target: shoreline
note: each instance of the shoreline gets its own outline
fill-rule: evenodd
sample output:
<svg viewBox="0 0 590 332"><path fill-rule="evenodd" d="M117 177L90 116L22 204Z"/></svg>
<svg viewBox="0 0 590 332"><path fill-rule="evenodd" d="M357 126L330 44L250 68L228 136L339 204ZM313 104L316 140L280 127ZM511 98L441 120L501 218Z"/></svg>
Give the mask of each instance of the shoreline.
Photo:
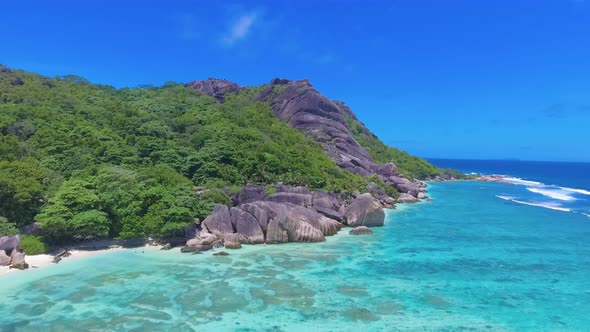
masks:
<svg viewBox="0 0 590 332"><path fill-rule="evenodd" d="M70 255L66 258L68 262L85 258L104 254L117 251L126 249L122 247L114 247L103 249L93 250L73 249L69 250ZM30 265L28 269L37 269L44 268L55 265L60 263L54 263L54 256L49 254L41 254L39 255L26 255L25 258L26 262ZM12 269L8 266L0 266L0 278L12 274L16 272L20 272L22 270L16 269Z"/></svg>
<svg viewBox="0 0 590 332"><path fill-rule="evenodd" d="M26 261L29 265L29 268L25 270L11 269L7 266L0 266L0 279L17 272L41 269L56 265L96 256L127 250L139 249L140 248L147 250L160 250L165 246L158 244L147 243L140 246L129 246L113 245L114 240L102 240L76 246L63 247L69 251L70 255L58 263L53 263L54 256L50 254L30 255L26 255ZM420 202L409 204L401 204L394 208L384 208L386 217L386 223L388 223L388 216L412 207L421 203L425 203L428 201L420 201ZM331 236L326 236L326 242L330 239L338 239L343 237L356 236L348 233L355 227L344 227L337 233ZM261 247L265 248L290 244L307 244L304 242L286 242L288 243L270 244L258 244L244 245L243 248L254 247ZM180 247L175 247L165 251L175 255L188 255L180 251ZM239 253L242 249L235 250L222 247L211 250L212 252L227 251Z"/></svg>
<svg viewBox="0 0 590 332"><path fill-rule="evenodd" d="M63 259L57 262L54 261L56 254L26 255L25 260L30 267L26 270L44 268L66 262L68 262L124 250L143 248L148 248L152 250L160 250L166 247L164 244L156 242L151 239L118 240L112 239L105 239L88 242L63 246L60 248L69 252L69 256L63 257ZM402 211L414 205L418 205L433 200L432 199L421 199L415 202L405 203L401 202L390 208L384 207L387 223L388 216L393 214L397 211ZM349 231L355 227L343 227L340 231L331 236L326 236L326 241L329 238L338 238L344 236L349 236ZM11 275L20 269L12 269L8 266L0 266L0 278ZM178 254L182 254L180 250L181 246L175 246L166 250ZM436 181L432 182L428 181L428 187L436 183ZM252 246L267 246L267 244L251 245ZM287 242L291 244L297 242ZM226 249L222 247L221 250Z"/></svg>

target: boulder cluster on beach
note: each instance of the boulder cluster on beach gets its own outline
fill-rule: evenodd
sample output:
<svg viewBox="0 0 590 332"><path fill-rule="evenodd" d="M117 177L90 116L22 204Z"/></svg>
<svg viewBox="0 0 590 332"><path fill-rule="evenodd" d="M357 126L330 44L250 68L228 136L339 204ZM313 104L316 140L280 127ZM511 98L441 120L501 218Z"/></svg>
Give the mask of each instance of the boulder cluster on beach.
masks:
<svg viewBox="0 0 590 332"><path fill-rule="evenodd" d="M20 269L21 270L26 269L29 267L25 260L25 254L19 247L21 239L20 235L16 235L14 236L8 236L0 237L0 266L10 266L10 268Z"/></svg>
<svg viewBox="0 0 590 332"><path fill-rule="evenodd" d="M385 195L371 185L367 186L372 192L346 197L336 194L310 190L304 187L276 186L277 193L266 195L264 186L249 185L232 197L236 206L217 205L210 216L201 223L201 228L194 238L189 239L181 250L183 252L199 252L221 247L229 249L239 249L242 244L272 244L292 242L325 242L325 237L334 235L346 226L355 228L351 231L351 235L362 235L373 234L369 227L383 226L385 217L384 209L393 207L394 199ZM410 202L415 202L419 200L415 198Z"/></svg>

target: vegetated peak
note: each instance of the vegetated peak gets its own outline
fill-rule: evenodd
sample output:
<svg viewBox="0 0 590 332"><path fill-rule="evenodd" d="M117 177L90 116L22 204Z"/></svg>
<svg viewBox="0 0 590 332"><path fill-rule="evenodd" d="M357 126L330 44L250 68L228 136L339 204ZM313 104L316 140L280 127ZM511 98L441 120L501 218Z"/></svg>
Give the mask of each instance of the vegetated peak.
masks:
<svg viewBox="0 0 590 332"><path fill-rule="evenodd" d="M257 96L257 100L269 104L273 112L279 119L302 132L308 137L321 144L327 156L343 169L363 176L376 175L380 177L382 181L391 185L401 192L410 193L415 196L418 194L418 184L411 185L407 179L435 177L438 173L437 168L422 159L409 155L402 151L388 147L384 144L364 125L344 102L331 100L314 88L308 79L292 80L281 78L273 78L270 82L262 87ZM226 86L229 82L222 80L206 80L190 86L223 102L225 95L233 91L229 89L222 89L222 95L218 94L219 89L206 89L207 87L221 85ZM382 165L394 162L400 167L400 173L393 165Z"/></svg>

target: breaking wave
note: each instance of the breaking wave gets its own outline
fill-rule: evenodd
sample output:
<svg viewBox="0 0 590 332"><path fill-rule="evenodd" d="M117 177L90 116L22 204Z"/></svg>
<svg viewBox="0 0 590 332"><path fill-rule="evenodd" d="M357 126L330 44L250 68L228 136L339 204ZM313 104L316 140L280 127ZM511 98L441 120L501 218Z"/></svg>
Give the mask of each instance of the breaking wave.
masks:
<svg viewBox="0 0 590 332"><path fill-rule="evenodd" d="M577 199L568 194L568 191L561 189L555 189L532 187L527 187L526 189L531 192L543 195L552 198L559 200L566 201L574 201Z"/></svg>
<svg viewBox="0 0 590 332"><path fill-rule="evenodd" d="M554 199L565 201L575 201L580 199L574 196L578 195L590 195L590 191L584 189L570 188L566 187L562 187L555 185L548 185L540 182L520 179L521 178L507 177L502 179L502 183L503 182L515 185L520 185L525 186L528 191L548 197Z"/></svg>
<svg viewBox="0 0 590 332"><path fill-rule="evenodd" d="M521 204L532 206L541 207L554 210L566 212L571 212L572 210L568 208L562 207L557 204L546 202L527 202L518 200L513 197L508 196L496 195L496 197L497 197L504 200L516 203Z"/></svg>

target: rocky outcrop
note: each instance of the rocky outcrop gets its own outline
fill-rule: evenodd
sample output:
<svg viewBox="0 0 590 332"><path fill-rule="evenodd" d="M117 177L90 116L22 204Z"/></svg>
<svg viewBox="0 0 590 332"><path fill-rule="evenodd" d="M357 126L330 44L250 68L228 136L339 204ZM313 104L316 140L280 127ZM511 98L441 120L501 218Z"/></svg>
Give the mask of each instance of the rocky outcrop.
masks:
<svg viewBox="0 0 590 332"><path fill-rule="evenodd" d="M12 253L11 256L10 268L22 270L30 268L29 267L29 266L25 261L25 255L24 253L20 251L15 249Z"/></svg>
<svg viewBox="0 0 590 332"><path fill-rule="evenodd" d="M12 253L14 249L19 249L19 246L21 241L21 237L20 235L16 235L14 236L6 236L0 237L0 250L4 250L7 253Z"/></svg>
<svg viewBox="0 0 590 332"><path fill-rule="evenodd" d="M296 193L280 192L281 193L276 193L269 196L264 200L281 203L288 203L296 205L308 207L312 205L312 194L300 194Z"/></svg>
<svg viewBox="0 0 590 332"><path fill-rule="evenodd" d="M196 237L187 241L185 247L181 248L181 252L192 252L192 253L205 251L221 247L223 246L223 240L224 238L206 231L201 231L203 232L198 233Z"/></svg>
<svg viewBox="0 0 590 332"><path fill-rule="evenodd" d="M319 213L328 218L341 222L343 221L343 215L337 211L319 206L314 206L314 209Z"/></svg>
<svg viewBox="0 0 590 332"><path fill-rule="evenodd" d="M228 207L224 205L216 205L211 215L203 221L203 225L207 230L210 233L222 236L226 233L233 233L234 231L231 220L230 211Z"/></svg>
<svg viewBox="0 0 590 332"><path fill-rule="evenodd" d="M350 125L354 125L354 130L360 130L364 135L377 138L356 117L349 107L342 102L331 100L313 88L309 81L305 79L296 81L275 78L259 93L258 100L268 102L277 117L291 126L321 144L327 156L334 161L341 167L353 173L365 176L375 174L385 183L395 188L401 193L407 193L416 197L419 191L419 184L408 180L398 172L394 164L390 163L382 165L376 163L367 150L358 143L352 134ZM236 84L228 81L215 79L210 79L202 81L194 81L186 85L213 97L222 103L227 93L237 93L244 89ZM264 197L264 187L252 187L242 196L235 197L234 203L238 205L259 200ZM296 199L295 196L275 197L277 201L283 199ZM296 194L306 194L303 192L292 192ZM299 201L290 203L301 205Z"/></svg>
<svg viewBox="0 0 590 332"><path fill-rule="evenodd" d="M250 212L237 208L233 207L230 209L231 221L232 225L236 232L237 233L242 235L242 242L249 244L260 244L265 242L264 234L262 229L257 219Z"/></svg>
<svg viewBox="0 0 590 332"><path fill-rule="evenodd" d="M235 83L225 80L221 79L209 78L210 79L199 81L195 81L185 84L185 86L190 87L201 92L202 93L213 97L221 102L225 101L226 95L230 93L237 93L245 89Z"/></svg>
<svg viewBox="0 0 590 332"><path fill-rule="evenodd" d="M260 189L255 186L248 186L232 198L233 202L247 201L231 208L223 205L216 206L211 214L203 223L203 230L194 238L186 242L183 252L200 252L224 245L229 249L235 249L240 248L242 244L271 244L291 242L319 242L324 241L326 236L332 236L339 232L345 223L351 226L383 226L384 212L380 201L369 193L359 195L350 206L344 203L345 197L318 191L312 191L303 187L292 187L284 185L276 185L276 193L262 196ZM251 201L251 197L263 197L259 200ZM344 215L340 212L335 209L343 211Z"/></svg>
<svg viewBox="0 0 590 332"><path fill-rule="evenodd" d="M239 205L249 203L256 201L263 200L266 196L265 187L260 185L247 185L238 193L231 197L234 205Z"/></svg>
<svg viewBox="0 0 590 332"><path fill-rule="evenodd" d="M352 235L369 235L373 234L373 231L368 228L369 227L363 226L358 226L351 230L350 230L349 234Z"/></svg>
<svg viewBox="0 0 590 332"><path fill-rule="evenodd" d="M341 167L358 174L365 175L371 174L371 167L374 163L371 157L365 149L360 146L354 138L347 125L346 119L343 113L335 103L314 89L308 80L291 81L282 79L273 79L267 87L259 94L259 100L269 102L277 117L322 144L327 155Z"/></svg>
<svg viewBox="0 0 590 332"><path fill-rule="evenodd" d="M0 250L0 266L9 266L11 261L11 257L9 255L8 256L4 250Z"/></svg>
<svg viewBox="0 0 590 332"><path fill-rule="evenodd" d="M226 233L224 237L224 247L228 249L240 249L242 240L241 238L241 234L237 233Z"/></svg>
<svg viewBox="0 0 590 332"><path fill-rule="evenodd" d="M378 200L374 198L371 194L366 193L357 197L351 204L344 215L344 218L348 226L354 227L361 226L373 227L376 226L383 226L385 217L385 214L383 208Z"/></svg>
<svg viewBox="0 0 590 332"><path fill-rule="evenodd" d="M419 199L411 195L406 193L402 193L397 200L398 203L415 203L419 201Z"/></svg>

